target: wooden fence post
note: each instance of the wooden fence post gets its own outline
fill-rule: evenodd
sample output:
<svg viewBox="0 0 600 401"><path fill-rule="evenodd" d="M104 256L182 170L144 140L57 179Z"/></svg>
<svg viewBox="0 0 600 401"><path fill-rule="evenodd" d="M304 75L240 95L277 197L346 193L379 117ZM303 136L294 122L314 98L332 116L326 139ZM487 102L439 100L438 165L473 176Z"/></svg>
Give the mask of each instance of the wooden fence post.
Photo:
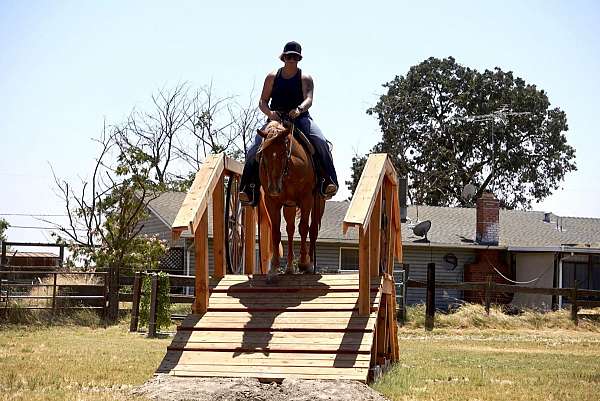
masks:
<svg viewBox="0 0 600 401"><path fill-rule="evenodd" d="M427 331L431 331L434 326L435 304L435 263L428 263L427 268L427 284L426 305L425 328Z"/></svg>
<svg viewBox="0 0 600 401"><path fill-rule="evenodd" d="M158 275L153 273L151 280L151 289L150 308L148 330L148 337L152 338L156 337L157 330L156 323L157 317L158 291Z"/></svg>
<svg viewBox="0 0 600 401"><path fill-rule="evenodd" d="M141 283L142 277L140 272L136 272L134 276L133 286L132 293L132 306L130 328L130 332L137 332L138 328L139 320L139 314L141 291Z"/></svg>
<svg viewBox="0 0 600 401"><path fill-rule="evenodd" d="M492 276L488 275L487 278L487 282L485 288L485 310L487 315L489 316L490 312L491 298Z"/></svg>
<svg viewBox="0 0 600 401"><path fill-rule="evenodd" d="M571 318L575 325L578 325L578 309L577 296L577 292L578 282L576 281L572 290L571 301Z"/></svg>
<svg viewBox="0 0 600 401"><path fill-rule="evenodd" d="M118 297L119 289L119 277L120 269L117 267L109 267L109 276L108 307L107 320L114 322L118 319L118 315L119 301Z"/></svg>
<svg viewBox="0 0 600 401"><path fill-rule="evenodd" d="M57 286L57 274L55 271L53 274L53 285L52 290L53 288L52 297L52 313L55 314L56 312L56 306Z"/></svg>

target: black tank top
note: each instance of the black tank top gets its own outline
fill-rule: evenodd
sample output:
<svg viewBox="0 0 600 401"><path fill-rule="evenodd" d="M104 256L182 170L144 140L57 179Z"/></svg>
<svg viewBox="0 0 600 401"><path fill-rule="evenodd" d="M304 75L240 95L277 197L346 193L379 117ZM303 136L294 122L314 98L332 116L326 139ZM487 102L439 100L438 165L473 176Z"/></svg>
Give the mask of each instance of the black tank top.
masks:
<svg viewBox="0 0 600 401"><path fill-rule="evenodd" d="M304 99L301 78L302 74L300 68L294 76L288 79L283 78L282 73L282 69L280 68L277 73L274 82L271 95L270 109L276 111L284 112L286 113L294 109L301 104Z"/></svg>

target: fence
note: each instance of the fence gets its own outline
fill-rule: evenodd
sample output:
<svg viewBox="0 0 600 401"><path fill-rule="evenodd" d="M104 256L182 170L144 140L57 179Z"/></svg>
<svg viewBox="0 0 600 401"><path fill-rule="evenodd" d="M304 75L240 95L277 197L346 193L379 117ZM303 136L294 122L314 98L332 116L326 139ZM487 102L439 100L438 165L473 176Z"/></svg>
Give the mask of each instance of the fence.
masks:
<svg viewBox="0 0 600 401"><path fill-rule="evenodd" d="M436 282L434 276L433 279L427 282L414 280L410 279L406 281L406 286L410 288L427 288L426 307L426 330L432 330L435 311L435 288L474 291L482 292L486 313L489 313L493 293L523 293L560 296L567 298L571 305L571 318L576 325L578 322L578 313L581 308L587 308L600 307L600 294L600 290L592 290L575 288L553 288L531 287L516 285L495 283L490 276L486 282L464 282L460 283L452 282ZM579 297L598 298L599 300L583 300Z"/></svg>
<svg viewBox="0 0 600 401"><path fill-rule="evenodd" d="M14 270L12 271L0 271L0 310L6 313L15 306L23 309L48 310L55 312L59 310L87 308L101 310L104 316L106 314L107 302L109 291L108 272L64 272L54 271ZM85 278L88 283L80 283L76 278Z"/></svg>

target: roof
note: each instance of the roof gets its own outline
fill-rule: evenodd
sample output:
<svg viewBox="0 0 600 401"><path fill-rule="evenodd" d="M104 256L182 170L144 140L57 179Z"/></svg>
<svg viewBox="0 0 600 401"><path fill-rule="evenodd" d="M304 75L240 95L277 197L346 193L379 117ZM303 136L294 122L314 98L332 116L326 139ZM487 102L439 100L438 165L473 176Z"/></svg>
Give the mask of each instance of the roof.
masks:
<svg viewBox="0 0 600 401"><path fill-rule="evenodd" d="M563 217L551 215L551 223L544 222L544 212L536 211L500 210L500 247L537 248L559 247L563 245L578 245L585 244L592 248L600 248L600 218ZM476 219L476 208L470 208L419 206L409 206L407 212L408 222L402 224L402 236L404 246L423 246L422 238L414 235L411 230L415 223L426 220L431 220L432 226L428 234L431 245L454 247L481 247L475 241ZM349 205L349 201L327 201L318 240L325 242L349 242L356 243L358 239L357 229L351 227L345 236L342 231L342 223ZM166 192L150 202L150 209L168 224L170 228L185 197L184 192ZM211 208L209 204L209 236L212 232ZM285 233L284 222L282 220L282 232ZM299 237L298 231L295 236Z"/></svg>
<svg viewBox="0 0 600 401"><path fill-rule="evenodd" d="M15 257L19 257L23 258L27 257L32 258L59 258L59 256L53 253L47 252L24 252L20 251L10 250L11 251L7 251L7 255L6 256L11 258Z"/></svg>

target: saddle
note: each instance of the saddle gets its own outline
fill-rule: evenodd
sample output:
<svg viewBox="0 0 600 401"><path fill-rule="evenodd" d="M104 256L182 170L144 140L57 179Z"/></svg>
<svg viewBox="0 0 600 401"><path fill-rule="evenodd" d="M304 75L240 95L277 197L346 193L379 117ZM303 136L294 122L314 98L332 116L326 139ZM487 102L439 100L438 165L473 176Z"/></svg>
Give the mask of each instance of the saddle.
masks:
<svg viewBox="0 0 600 401"><path fill-rule="evenodd" d="M314 147L306 136L301 130L296 127L295 126L294 135L295 137L309 154L310 154L313 159L313 163L315 162L314 157L315 153L315 149Z"/></svg>

